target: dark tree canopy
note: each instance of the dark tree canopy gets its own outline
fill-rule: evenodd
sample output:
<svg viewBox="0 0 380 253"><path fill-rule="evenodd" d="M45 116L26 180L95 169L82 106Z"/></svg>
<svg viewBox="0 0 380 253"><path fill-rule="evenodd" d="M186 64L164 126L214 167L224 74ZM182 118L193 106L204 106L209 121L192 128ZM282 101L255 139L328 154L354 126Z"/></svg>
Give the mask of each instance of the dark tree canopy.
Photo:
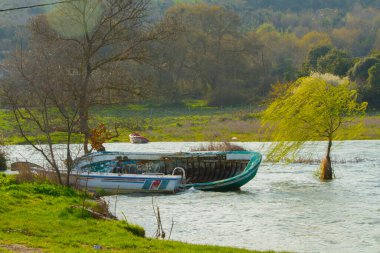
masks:
<svg viewBox="0 0 380 253"><path fill-rule="evenodd" d="M324 55L318 58L317 63L317 68L318 72L323 73L331 73L338 76L343 77L347 75L348 70L352 67L353 63L353 59L346 53L340 50L333 49L328 52Z"/></svg>

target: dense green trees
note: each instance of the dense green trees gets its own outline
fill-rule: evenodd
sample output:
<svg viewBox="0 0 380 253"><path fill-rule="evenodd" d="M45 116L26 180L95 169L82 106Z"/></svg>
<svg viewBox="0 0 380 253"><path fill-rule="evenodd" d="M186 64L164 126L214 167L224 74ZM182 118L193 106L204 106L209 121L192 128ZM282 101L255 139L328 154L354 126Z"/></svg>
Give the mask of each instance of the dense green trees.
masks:
<svg viewBox="0 0 380 253"><path fill-rule="evenodd" d="M318 58L317 67L318 72L325 73L331 73L335 75L343 77L347 75L347 71L352 67L353 61L351 57L346 53L342 51L334 49L333 49L319 59Z"/></svg>
<svg viewBox="0 0 380 253"><path fill-rule="evenodd" d="M361 93L364 100L368 101L370 108L380 108L380 54L373 54L358 60L348 73L351 80L355 81L359 87Z"/></svg>
<svg viewBox="0 0 380 253"><path fill-rule="evenodd" d="M174 98L179 100L184 97L207 98L211 105L243 103L254 103L267 95L272 83L296 80L297 76L307 75L312 72L331 73L342 77L346 76L357 60L369 54L379 43L380 16L375 3L368 1L358 1L354 7L351 1L311 1L244 1L172 1L175 5L166 10L166 14L182 20L184 27L184 34L180 34L177 41L166 44L168 65L166 75L160 74L160 87L169 87ZM218 27L215 22L221 27L226 26L223 36L217 36L214 29ZM160 1L161 6L168 6L168 1ZM370 101L370 107L376 104Z"/></svg>
<svg viewBox="0 0 380 253"><path fill-rule="evenodd" d="M218 6L213 6L202 4L196 5L177 5L171 8L167 12L166 16L177 20L181 20L182 30L177 34L177 38L172 41L168 41L163 47L163 56L167 62L166 72L164 77L161 72L161 83L163 80L174 82L180 84L178 91L180 95L201 96L212 96L212 93L222 89L229 89L229 86L239 82L241 80L246 81L241 76L246 69L243 52L244 48L241 45L242 34L238 33L240 22L239 16L232 12Z"/></svg>
<svg viewBox="0 0 380 253"><path fill-rule="evenodd" d="M323 45L311 49L308 54L307 59L303 67L303 73L308 75L312 72L329 73L342 77L346 76L348 71L353 65L353 61L352 57L345 52L337 49L331 48L331 46Z"/></svg>

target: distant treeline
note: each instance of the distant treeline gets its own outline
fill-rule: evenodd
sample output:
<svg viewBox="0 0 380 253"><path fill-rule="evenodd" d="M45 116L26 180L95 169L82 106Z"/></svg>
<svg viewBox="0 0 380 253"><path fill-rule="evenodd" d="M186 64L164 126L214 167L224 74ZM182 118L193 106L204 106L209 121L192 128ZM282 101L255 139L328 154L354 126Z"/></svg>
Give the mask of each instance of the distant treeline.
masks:
<svg viewBox="0 0 380 253"><path fill-rule="evenodd" d="M268 96L272 85L278 82L289 82L312 72L330 73L342 77L348 76L357 83L362 99L369 101L370 107L380 107L380 57L378 52L380 48L380 0L242 0L238 1L222 0L153 0L145 22L157 22L161 19L168 20L175 20L180 28L176 27L175 36L168 37L166 41L148 43L146 50L150 56L150 61L142 63L127 62L123 65L133 81L147 83L143 98L162 103L174 103L187 99L207 99L210 105L229 105L247 103L258 103ZM9 20L0 24L0 51L10 51L16 40L14 23ZM104 95L106 103L131 101L126 94L119 91L111 91Z"/></svg>
<svg viewBox="0 0 380 253"><path fill-rule="evenodd" d="M380 8L380 2L377 0L239 0L235 1L227 0L156 0L152 1L162 6L166 6L171 5L178 3L198 3L217 4L227 6L231 6L239 10L245 9L248 7L255 9L270 8L270 9L283 11L290 10L295 12L299 11L312 10L316 10L328 8L340 9L345 11L350 10L356 5L360 5L366 7L373 7Z"/></svg>
<svg viewBox="0 0 380 253"><path fill-rule="evenodd" d="M278 82L288 82L312 72L330 73L342 77L348 76L358 84L362 98L370 102L370 107L379 107L380 100L379 67L379 56L376 52L380 49L380 22L379 1L222 1L180 1L166 9L163 15L182 21L183 32L178 34L177 38L166 43L160 50L166 63L155 78L158 90L165 90L165 99L176 100L189 97L195 98L206 97L211 105L220 105L242 103L256 103L268 95L272 85ZM159 1L161 7L163 2L167 3L170 1ZM187 2L198 2L192 4Z"/></svg>

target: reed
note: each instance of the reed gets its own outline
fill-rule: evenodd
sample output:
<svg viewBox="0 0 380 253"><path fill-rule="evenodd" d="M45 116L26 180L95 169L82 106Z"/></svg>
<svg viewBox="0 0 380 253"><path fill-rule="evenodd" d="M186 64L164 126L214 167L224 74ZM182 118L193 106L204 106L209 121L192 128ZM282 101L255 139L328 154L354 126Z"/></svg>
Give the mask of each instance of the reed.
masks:
<svg viewBox="0 0 380 253"><path fill-rule="evenodd" d="M45 169L37 170L33 170L31 167L32 164L28 162L16 162L11 165L11 170L19 172L16 176L16 178L17 182L21 183L25 183L27 182L31 183L35 182L37 183L48 182L52 184L59 184L59 181L56 174L52 171L44 170Z"/></svg>
<svg viewBox="0 0 380 253"><path fill-rule="evenodd" d="M303 164L316 165L321 164L321 159L314 158L310 157L295 157L297 158L289 159L291 158L283 160L288 163L296 163ZM360 157L354 157L350 159L344 158L337 156L335 156L331 158L332 165L333 164L337 164L360 163L364 161L366 160ZM268 159L266 159L266 162L276 162L276 161Z"/></svg>
<svg viewBox="0 0 380 253"><path fill-rule="evenodd" d="M194 152L199 151L241 151L245 151L246 149L241 146L229 142L225 142L219 143L211 142L208 144L204 145L202 144L198 147L193 148L190 150Z"/></svg>

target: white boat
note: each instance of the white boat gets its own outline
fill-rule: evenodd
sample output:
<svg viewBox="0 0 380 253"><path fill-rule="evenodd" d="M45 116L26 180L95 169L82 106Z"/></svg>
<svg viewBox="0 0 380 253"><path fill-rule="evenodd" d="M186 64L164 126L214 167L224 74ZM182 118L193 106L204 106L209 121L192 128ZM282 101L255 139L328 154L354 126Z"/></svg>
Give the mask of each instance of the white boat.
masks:
<svg viewBox="0 0 380 253"><path fill-rule="evenodd" d="M142 136L138 133L131 133L129 136L130 142L134 144L139 144L148 143L149 141L148 139Z"/></svg>
<svg viewBox="0 0 380 253"><path fill-rule="evenodd" d="M171 175L149 174L128 174L108 173L92 172L90 173L76 173L72 174L75 184L81 188L91 191L104 191L108 193L116 193L124 194L122 193L143 192L170 193L178 192L181 184L182 176L180 175Z"/></svg>
<svg viewBox="0 0 380 253"><path fill-rule="evenodd" d="M256 152L244 151L230 151L226 152L200 152L178 153L148 153L126 152L97 152L86 155L76 160L74 169L72 173L73 177L72 182L83 188L90 190L101 190L113 193L145 192L170 193L174 193L182 189L193 187L200 190L213 191L225 191L238 190L243 185L250 181L256 174L261 161L261 154Z"/></svg>

